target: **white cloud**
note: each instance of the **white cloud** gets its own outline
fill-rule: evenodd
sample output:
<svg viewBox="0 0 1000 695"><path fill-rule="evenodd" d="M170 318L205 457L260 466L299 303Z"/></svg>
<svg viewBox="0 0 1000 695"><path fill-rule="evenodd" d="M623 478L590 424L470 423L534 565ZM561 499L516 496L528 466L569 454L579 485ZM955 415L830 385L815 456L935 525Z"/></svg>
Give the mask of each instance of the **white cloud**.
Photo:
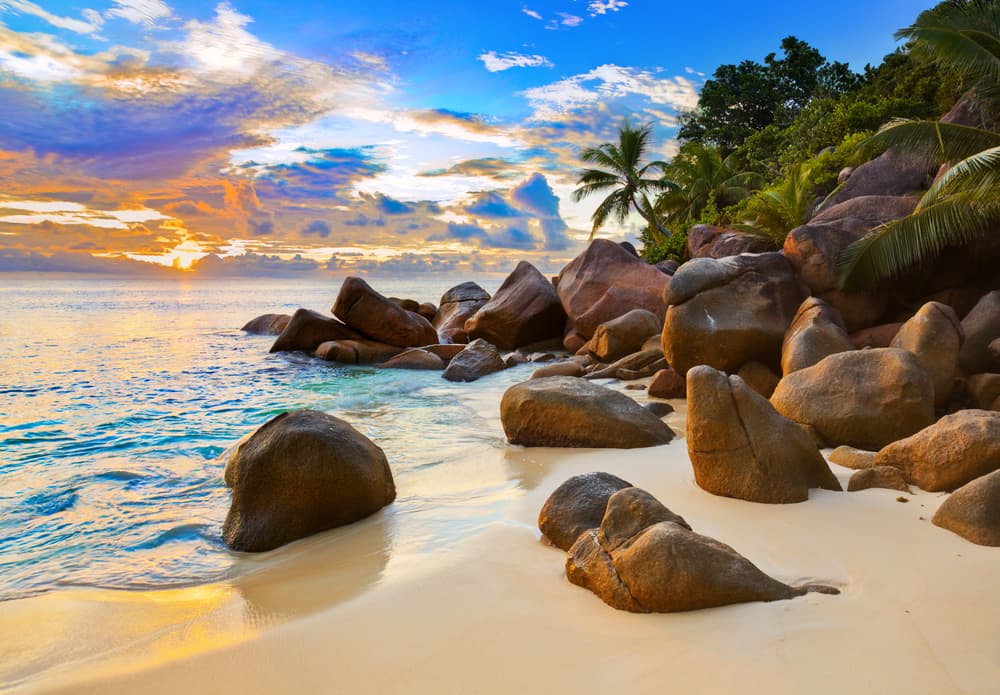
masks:
<svg viewBox="0 0 1000 695"><path fill-rule="evenodd" d="M192 20L184 25L189 34L178 50L193 61L196 67L207 73L228 74L240 77L249 77L265 64L279 59L283 56L275 47L259 39L244 28L253 21L251 17L241 14L226 1L216 6L216 18L210 22Z"/></svg>
<svg viewBox="0 0 1000 695"><path fill-rule="evenodd" d="M537 20L542 20L543 18L541 14L533 10L526 8L522 8L522 12L527 15Z"/></svg>
<svg viewBox="0 0 1000 695"><path fill-rule="evenodd" d="M569 27L576 27L583 23L584 19L579 16L563 12L558 13L561 19L560 24Z"/></svg>
<svg viewBox="0 0 1000 695"><path fill-rule="evenodd" d="M106 16L110 18L119 17L135 24L142 24L150 27L155 25L158 20L170 17L173 13L172 9L162 0L113 0L114 6L106 12Z"/></svg>
<svg viewBox="0 0 1000 695"><path fill-rule="evenodd" d="M64 57L49 55L43 53L27 54L0 47L0 74L6 71L27 79L38 82L59 82L80 79L84 74L81 70L67 62Z"/></svg>
<svg viewBox="0 0 1000 695"><path fill-rule="evenodd" d="M148 208L125 210L92 210L81 204L73 202L60 201L0 200L0 209L23 211L22 214L4 215L0 217L0 223L31 225L47 222L60 225L83 225L106 229L128 229L130 223L137 223L172 219L158 211Z"/></svg>
<svg viewBox="0 0 1000 695"><path fill-rule="evenodd" d="M594 0L588 4L588 10L591 16L603 15L609 12L617 12L629 4L623 0Z"/></svg>
<svg viewBox="0 0 1000 695"><path fill-rule="evenodd" d="M497 72L516 67L553 67L553 64L546 57L539 55L528 55L510 52L499 54L493 51L485 52L478 56L478 60L482 61L489 72Z"/></svg>
<svg viewBox="0 0 1000 695"><path fill-rule="evenodd" d="M85 19L77 19L55 15L51 13L34 3L27 0L0 0L0 9L5 9L37 17L57 28L66 30L81 34L95 34L104 22L95 11L87 9L82 12Z"/></svg>

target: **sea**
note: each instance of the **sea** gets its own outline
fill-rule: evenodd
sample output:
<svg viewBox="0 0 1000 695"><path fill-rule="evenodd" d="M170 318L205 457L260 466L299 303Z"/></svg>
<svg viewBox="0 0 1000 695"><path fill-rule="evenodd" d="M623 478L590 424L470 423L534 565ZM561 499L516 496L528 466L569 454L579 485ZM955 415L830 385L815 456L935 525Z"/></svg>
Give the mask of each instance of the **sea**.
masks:
<svg viewBox="0 0 1000 695"><path fill-rule="evenodd" d="M432 545L456 538L456 529L487 524L490 506L481 501L516 494L517 483L501 476L470 474L470 452L506 446L498 422L499 396L506 387L528 377L530 364L469 384L452 384L439 373L332 364L297 353L269 354L272 337L247 335L239 329L250 318L269 312L290 313L301 306L329 313L340 285L335 279L197 279L188 275L157 280L50 274L0 274L0 601L67 587L138 589L175 587L222 580L241 570L241 554L227 550L220 533L231 497L221 478L227 450L241 438L283 411L305 407L326 411L348 420L385 450L400 492L393 513L410 517L411 542ZM467 278L369 279L382 294L437 303L444 290ZM502 279L479 283L492 293Z"/></svg>

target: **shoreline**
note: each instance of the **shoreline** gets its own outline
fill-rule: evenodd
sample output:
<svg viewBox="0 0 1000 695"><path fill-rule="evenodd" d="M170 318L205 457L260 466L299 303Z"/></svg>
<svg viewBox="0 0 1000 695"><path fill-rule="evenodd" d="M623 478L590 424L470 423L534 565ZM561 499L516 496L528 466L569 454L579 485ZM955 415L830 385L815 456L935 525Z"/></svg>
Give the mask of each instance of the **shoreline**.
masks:
<svg viewBox="0 0 1000 695"><path fill-rule="evenodd" d="M49 652L34 652L35 660L63 663L14 685L12 692L176 692L180 690L240 692L337 690L344 692L510 692L514 690L600 692L627 679L634 691L739 689L750 692L989 692L1000 677L994 650L1000 639L1000 624L982 604L996 581L996 553L931 525L930 518L946 495L917 491L902 505L896 491L875 489L851 494L812 490L809 503L766 506L712 495L696 487L682 436L666 446L631 450L573 450L482 447L479 469L517 481L516 492L499 500L475 500L480 509L494 503L493 517L447 549L401 544L397 526L408 520L387 512L250 561L260 566L226 582L158 591L65 590L0 605L0 628L8 636L47 626ZM734 547L765 571L786 582L821 580L841 588L841 596L810 595L789 601L744 604L687 613L636 616L612 610L591 593L570 584L563 575L564 553L542 543L536 524L538 510L550 492L570 475L598 470L614 473L649 491L702 532ZM667 421L683 434L683 408ZM31 664L31 645L20 651L21 664ZM842 483L853 472L831 465ZM95 624L117 634L94 633ZM69 644L77 651L56 655Z"/></svg>

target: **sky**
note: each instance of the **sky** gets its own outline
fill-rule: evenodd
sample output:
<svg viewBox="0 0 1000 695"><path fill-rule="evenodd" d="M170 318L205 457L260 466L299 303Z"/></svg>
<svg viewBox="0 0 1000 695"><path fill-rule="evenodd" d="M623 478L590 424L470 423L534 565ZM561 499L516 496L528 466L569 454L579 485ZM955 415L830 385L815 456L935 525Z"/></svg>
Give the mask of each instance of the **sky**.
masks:
<svg viewBox="0 0 1000 695"><path fill-rule="evenodd" d="M150 0L0 0L0 270L165 273L188 271L204 276L504 272L525 258L550 273L582 250L597 199L572 202L582 149L613 140L623 119L654 126L652 157L668 159L676 150L677 115L696 106L699 89L719 64L761 59L792 34L859 71L896 47L892 34L931 4L925 0L842 0L838 3L752 2L677 3L666 0L464 0L380 0L374 3ZM599 235L618 240L635 238L636 224L606 227Z"/></svg>

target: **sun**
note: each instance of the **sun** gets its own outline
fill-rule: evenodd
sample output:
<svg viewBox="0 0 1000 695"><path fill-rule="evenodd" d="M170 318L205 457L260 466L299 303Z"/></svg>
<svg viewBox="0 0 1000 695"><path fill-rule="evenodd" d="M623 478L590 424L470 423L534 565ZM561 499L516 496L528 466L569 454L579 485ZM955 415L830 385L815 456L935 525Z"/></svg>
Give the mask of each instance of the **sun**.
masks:
<svg viewBox="0 0 1000 695"><path fill-rule="evenodd" d="M178 245L162 254L152 255L127 253L128 257L135 260L154 263L184 271L191 271L194 263L209 254L196 241L190 238L185 238Z"/></svg>

